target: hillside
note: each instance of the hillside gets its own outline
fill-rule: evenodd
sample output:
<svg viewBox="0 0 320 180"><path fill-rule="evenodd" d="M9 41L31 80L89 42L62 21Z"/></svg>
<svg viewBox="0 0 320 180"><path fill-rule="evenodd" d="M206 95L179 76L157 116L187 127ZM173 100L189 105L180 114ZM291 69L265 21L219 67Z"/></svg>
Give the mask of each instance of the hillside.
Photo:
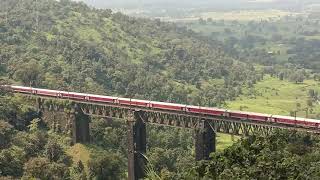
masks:
<svg viewBox="0 0 320 180"><path fill-rule="evenodd" d="M239 16L233 16L234 20L228 20L228 13L222 12L219 15L224 17L224 21L215 19L201 20L197 22L183 23L191 29L223 42L225 51L246 62L250 62L263 71L266 75L262 81L250 87L246 87L241 95L234 101L228 101L228 108L241 110L274 114L290 115L294 116L296 111L297 116L315 118L319 118L319 79L319 53L317 50L320 44L318 28L319 24L317 16L306 16L298 15L273 18L262 20L262 16L250 16L259 18L254 21L248 21ZM250 13L250 11L244 11L243 13ZM275 12L274 17L278 14ZM270 15L274 13L270 12Z"/></svg>
<svg viewBox="0 0 320 180"><path fill-rule="evenodd" d="M207 106L227 106L229 102L236 100L234 108L240 108L237 102L249 104L244 109L261 110L250 104L265 106L264 101L260 99L261 92L266 91L265 97L274 98L274 109L280 109L278 105L285 101L284 96L288 96L291 108L296 103L293 99L303 92L300 107L305 107L304 99L311 99L307 104L317 107L315 103L319 100L317 77L309 71L295 66L265 66L264 62L256 61L244 53L241 60L221 42L176 25L155 20L133 18L107 10L92 9L84 4L66 0L1 0L0 13L0 84L19 84L30 86L156 100ZM96 179L114 180L127 178L127 125L124 120L92 118L90 124L92 143L72 146L71 139L57 128L50 129L42 121L37 110L27 105L21 97L0 90L0 179L73 179L77 180ZM217 143L217 153L212 154L213 161L206 161L198 163L194 161L194 130L152 126L147 124L147 143L148 179L195 179L219 177L223 179L239 179L239 176L249 179L256 177L265 178L271 174L274 179L286 177L307 179L312 174L311 179L315 179L319 161L318 154L319 140L311 138L308 134L282 133L272 133L267 136L254 136L247 139L218 134Z"/></svg>
<svg viewBox="0 0 320 180"><path fill-rule="evenodd" d="M0 60L2 65L1 73L14 80L24 85L113 95L186 103L209 105L220 105L224 100L235 98L240 87L248 82L254 82L260 78L255 76L253 67L237 61L227 56L221 49L220 43L200 36L184 28L180 28L173 24L150 20L133 18L106 10L91 9L85 5L65 0L60 2L54 1L32 1L4 0L1 10L0 30L1 50ZM216 99L214 104L200 100L204 95L209 99ZM220 92L232 92L222 96ZM218 92L213 95L210 91ZM220 86L221 80L224 85ZM219 82L216 86L214 82Z"/></svg>
<svg viewBox="0 0 320 180"><path fill-rule="evenodd" d="M247 111L281 115L294 115L295 110L298 117L306 117L307 114L309 118L320 119L320 105L318 100L313 101L310 93L320 91L319 87L320 83L310 79L298 84L286 81L282 81L278 79L273 77L267 76L264 80L256 84L253 89L246 89L243 94L234 101L227 103L229 108L231 109Z"/></svg>
<svg viewBox="0 0 320 180"><path fill-rule="evenodd" d="M92 9L84 4L65 0L58 1L52 0L1 0L0 12L0 74L1 82L30 86L119 96L213 106L223 105L226 100L236 99L244 85L255 83L260 77L252 66L234 59L223 52L221 42L211 40L193 32L169 23L144 19L137 19L107 10ZM70 147L70 138L60 132L54 132L44 125L38 117L35 109L24 104L24 100L18 97L5 96L0 93L0 176L16 179L32 179L33 177L41 179L84 179L88 178L117 179L126 178L126 126L124 121L108 123L104 119L94 118L91 123L92 147L82 146ZM148 168L177 180L194 165L193 150L193 131L180 129L160 128L149 126L148 131L148 151L146 155L150 161ZM219 135L219 150L224 149L232 143L228 136ZM103 167L104 172L99 171Z"/></svg>

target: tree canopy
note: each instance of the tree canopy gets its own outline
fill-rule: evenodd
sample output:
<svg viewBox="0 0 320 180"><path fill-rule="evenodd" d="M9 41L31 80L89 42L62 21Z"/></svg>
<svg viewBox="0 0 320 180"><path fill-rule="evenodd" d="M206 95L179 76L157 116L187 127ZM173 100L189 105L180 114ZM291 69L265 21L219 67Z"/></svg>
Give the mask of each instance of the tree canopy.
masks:
<svg viewBox="0 0 320 180"><path fill-rule="evenodd" d="M161 22L156 20L140 19L129 17L120 13L114 13L110 10L102 10L90 8L82 3L77 3L66 0L61 1L47 0L34 1L2 0L0 26L0 63L3 64L1 71L10 78L27 86L44 87L56 89L95 93L176 102L180 103L201 104L213 106L221 105L226 100L231 99L239 94L238 89L248 82L253 82L259 79L252 65L242 63L230 57L223 52L221 43L205 37L171 23ZM223 82L211 87L207 85L217 81ZM207 91L217 92L208 94ZM202 100L205 95L207 100Z"/></svg>

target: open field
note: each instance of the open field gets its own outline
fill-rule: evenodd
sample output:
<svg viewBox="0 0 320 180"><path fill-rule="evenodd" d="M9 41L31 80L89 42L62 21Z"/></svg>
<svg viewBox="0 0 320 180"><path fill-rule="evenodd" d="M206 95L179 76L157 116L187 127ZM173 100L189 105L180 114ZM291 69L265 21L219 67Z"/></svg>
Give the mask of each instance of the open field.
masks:
<svg viewBox="0 0 320 180"><path fill-rule="evenodd" d="M297 15L296 13L288 12L289 11L273 10L259 10L261 11L255 10L248 10L246 11L239 11L219 12L211 12L201 13L200 16L201 18L206 19L210 18L214 20L224 20L231 21L235 20L242 21L255 21L275 19L279 19L282 17L290 15Z"/></svg>
<svg viewBox="0 0 320 180"><path fill-rule="evenodd" d="M272 114L286 115L290 115L290 111L295 111L299 109L296 116L305 117L307 112L303 109L307 108L308 93L311 88L320 92L320 83L313 80L306 80L304 83L298 84L286 81L281 81L275 78L268 76L266 76L264 80L256 84L254 89L256 96L249 96L248 89L243 93L245 94L236 99L238 100L232 102L228 102L228 108L230 109L256 112ZM320 116L320 106L319 101L318 103L314 103L312 107L309 107L309 117L315 118ZM297 104L300 104L300 107L297 107ZM311 114L310 109L313 109Z"/></svg>
<svg viewBox="0 0 320 180"><path fill-rule="evenodd" d="M217 136L216 140L217 142L216 150L218 151L222 151L233 144L235 142L241 138L237 136L233 136L233 138L231 135L218 133Z"/></svg>
<svg viewBox="0 0 320 180"><path fill-rule="evenodd" d="M243 10L235 11L217 12L219 11L206 12L191 14L190 16L182 18L177 18L165 17L159 18L165 21L178 22L189 22L196 21L201 18L206 19L210 18L215 21L216 20L235 21L233 20L240 21L251 21L272 20L277 20L285 16L295 16L300 14L296 13L295 13L287 11L277 10L272 9L268 10Z"/></svg>

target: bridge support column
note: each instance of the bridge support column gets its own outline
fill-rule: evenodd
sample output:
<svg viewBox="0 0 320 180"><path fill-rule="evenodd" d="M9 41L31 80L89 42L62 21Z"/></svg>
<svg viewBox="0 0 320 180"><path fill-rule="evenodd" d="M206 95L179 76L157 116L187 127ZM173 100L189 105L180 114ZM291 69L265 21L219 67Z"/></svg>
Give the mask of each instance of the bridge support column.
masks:
<svg viewBox="0 0 320 180"><path fill-rule="evenodd" d="M144 155L146 152L146 127L145 123L143 119L145 114L141 111L135 111L132 116L134 117L129 117L127 121L127 128L128 150L128 179L130 180L134 180L143 179L145 176L145 169L146 161Z"/></svg>
<svg viewBox="0 0 320 180"><path fill-rule="evenodd" d="M42 105L43 103L41 98L36 98L36 105L37 111L39 116L42 116L43 110L43 106Z"/></svg>
<svg viewBox="0 0 320 180"><path fill-rule="evenodd" d="M206 120L202 120L200 123L200 127L199 128L195 130L195 153L196 159L197 161L204 160L208 160L209 158L210 153L215 152L216 148L216 135L214 131L210 125Z"/></svg>
<svg viewBox="0 0 320 180"><path fill-rule="evenodd" d="M89 116L84 114L80 107L79 107L76 105L72 111L70 115L71 120L72 124L72 139L74 144L77 143L86 143L90 142L90 130L89 126L90 118Z"/></svg>

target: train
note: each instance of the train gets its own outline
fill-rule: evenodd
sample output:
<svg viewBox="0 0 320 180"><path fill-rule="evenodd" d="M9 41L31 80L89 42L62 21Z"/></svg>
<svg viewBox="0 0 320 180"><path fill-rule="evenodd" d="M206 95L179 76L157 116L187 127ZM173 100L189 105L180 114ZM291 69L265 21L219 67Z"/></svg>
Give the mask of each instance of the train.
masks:
<svg viewBox="0 0 320 180"><path fill-rule="evenodd" d="M261 122L274 123L297 127L312 128L320 129L320 120L304 118L296 117L284 116L250 112L238 111L216 108L196 106L163 102L162 102L134 99L117 97L97 95L81 93L63 91L43 89L37 88L18 86L5 86L11 90L15 93L19 93L35 95L49 97L74 100L79 101L97 103L103 103L126 106L129 106L133 108L145 108L155 110L162 110L178 112L196 114L200 114L212 116L230 118L240 120L249 120L255 122Z"/></svg>

